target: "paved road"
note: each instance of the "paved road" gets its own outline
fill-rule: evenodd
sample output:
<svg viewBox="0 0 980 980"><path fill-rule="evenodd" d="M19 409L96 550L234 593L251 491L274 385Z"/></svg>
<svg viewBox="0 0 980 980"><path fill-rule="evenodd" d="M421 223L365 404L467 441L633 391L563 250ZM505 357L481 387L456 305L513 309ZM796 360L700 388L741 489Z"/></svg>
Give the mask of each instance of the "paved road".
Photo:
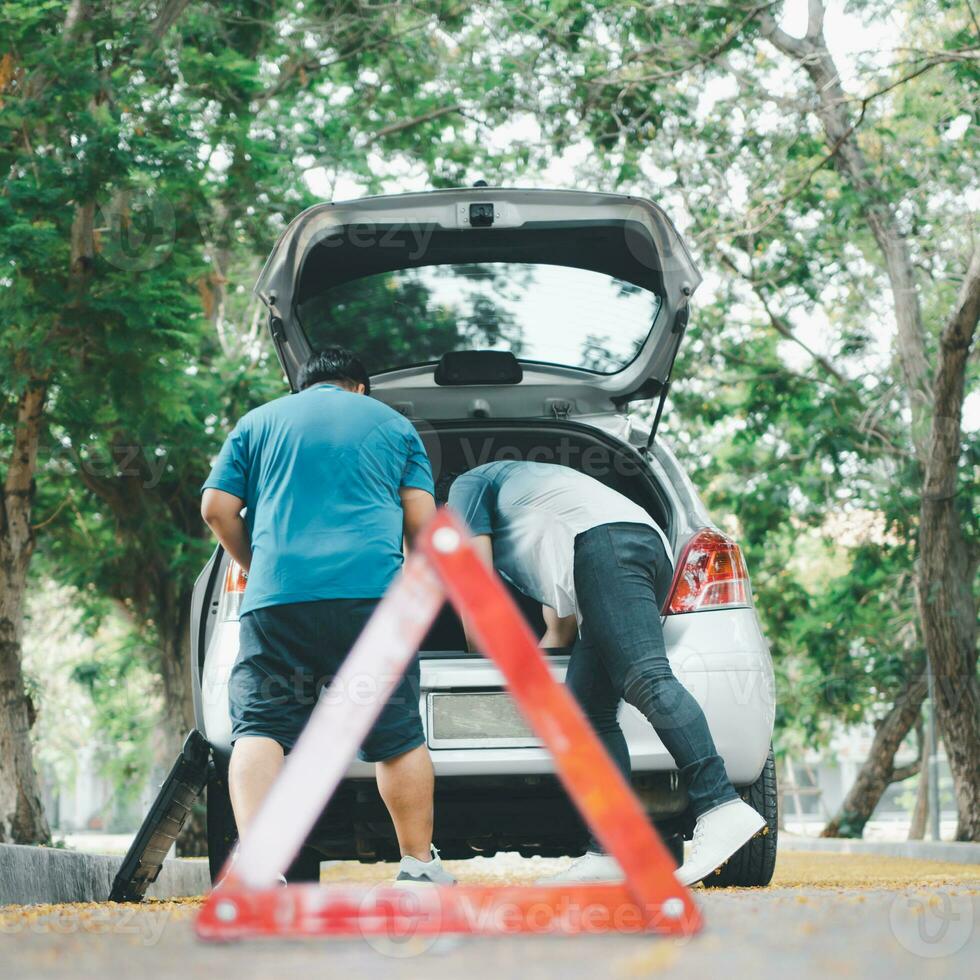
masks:
<svg viewBox="0 0 980 980"><path fill-rule="evenodd" d="M503 980L556 976L593 979L646 977L669 970L675 976L724 978L780 976L925 977L931 978L980 976L980 868L851 856L785 854L781 858L776 887L763 890L697 891L708 925L700 936L685 942L642 936L455 938L410 941L385 948L377 941L254 941L225 945L201 944L192 933L194 903L159 903L137 909L99 905L0 910L0 976L104 978L128 975L168 978L338 977ZM540 874L545 863L504 859L458 863L456 872L472 880L518 880ZM391 870L380 866L332 865L324 873L327 879L370 881L384 877Z"/></svg>

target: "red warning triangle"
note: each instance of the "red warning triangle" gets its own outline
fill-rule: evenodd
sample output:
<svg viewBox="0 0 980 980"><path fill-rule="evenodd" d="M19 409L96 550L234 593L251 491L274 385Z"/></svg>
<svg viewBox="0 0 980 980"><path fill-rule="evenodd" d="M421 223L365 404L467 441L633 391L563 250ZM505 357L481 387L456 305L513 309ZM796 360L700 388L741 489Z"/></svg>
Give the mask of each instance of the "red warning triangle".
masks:
<svg viewBox="0 0 980 980"><path fill-rule="evenodd" d="M500 933L659 932L690 935L701 927L700 913L688 890L675 881L672 859L628 784L606 752L572 695L553 677L533 635L501 581L473 550L463 525L444 507L430 523L313 713L281 773L240 844L238 856L222 886L210 894L196 919L197 934L206 939L227 939L258 935L380 935L417 936L445 933ZM422 887L413 888L294 885L282 889L276 883L304 842L446 599L467 619L483 653L497 665L527 722L553 756L557 773L587 824L625 873L622 884ZM377 682L377 695L369 699L344 696L344 692L361 689L365 676Z"/></svg>

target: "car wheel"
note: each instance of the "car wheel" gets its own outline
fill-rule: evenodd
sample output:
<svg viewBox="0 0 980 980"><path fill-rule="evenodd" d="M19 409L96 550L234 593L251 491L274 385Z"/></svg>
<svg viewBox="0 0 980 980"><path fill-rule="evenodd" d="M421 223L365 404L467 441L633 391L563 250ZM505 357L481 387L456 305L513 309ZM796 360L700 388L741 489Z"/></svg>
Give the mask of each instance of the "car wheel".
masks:
<svg viewBox="0 0 980 980"><path fill-rule="evenodd" d="M215 882L237 840L237 829L231 804L226 771L213 765L210 770L206 793L206 824L209 867L212 884Z"/></svg>
<svg viewBox="0 0 980 980"><path fill-rule="evenodd" d="M766 819L766 826L720 868L703 880L706 887L761 887L769 884L773 876L776 859L778 828L777 801L777 782L773 752L771 747L763 771L755 782L741 791L742 798Z"/></svg>
<svg viewBox="0 0 980 980"><path fill-rule="evenodd" d="M680 867L684 859L684 836L680 833L663 836L663 841L675 863L675 867Z"/></svg>
<svg viewBox="0 0 980 980"><path fill-rule="evenodd" d="M238 839L237 827L231 803L226 773L213 766L210 774L207 789L206 819L209 867L212 884L215 882ZM319 852L309 847L303 847L285 874L288 883L319 882L322 857Z"/></svg>
<svg viewBox="0 0 980 980"><path fill-rule="evenodd" d="M312 848L304 846L288 869L285 874L288 883L319 883L321 879L321 871L320 867L323 857L319 852Z"/></svg>

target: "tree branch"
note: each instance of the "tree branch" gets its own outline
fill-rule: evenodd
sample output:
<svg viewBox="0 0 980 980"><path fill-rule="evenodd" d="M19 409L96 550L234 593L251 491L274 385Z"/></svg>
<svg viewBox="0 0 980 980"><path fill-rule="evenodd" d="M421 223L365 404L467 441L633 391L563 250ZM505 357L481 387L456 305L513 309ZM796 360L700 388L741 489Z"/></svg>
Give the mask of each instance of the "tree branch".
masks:
<svg viewBox="0 0 980 980"><path fill-rule="evenodd" d="M410 119L400 121L381 128L369 138L366 145L370 145L386 137L453 113L458 112L463 108L460 103L441 107L419 115Z"/></svg>
<svg viewBox="0 0 980 980"><path fill-rule="evenodd" d="M956 375L964 370L980 317L980 246L974 252L962 283L955 306L943 330L940 340L940 361L934 386L936 413L946 415L953 409L963 407L955 404Z"/></svg>
<svg viewBox="0 0 980 980"><path fill-rule="evenodd" d="M839 383L843 385L850 385L850 380L835 368L828 359L816 352L797 335L783 318L772 309L767 298L761 290L755 289L756 294L767 314L773 327L779 334L797 345L810 356L812 360Z"/></svg>
<svg viewBox="0 0 980 980"><path fill-rule="evenodd" d="M817 38L821 36L823 32L825 9L824 3L820 0L809 0L808 5L808 19L806 37L809 39Z"/></svg>
<svg viewBox="0 0 980 980"><path fill-rule="evenodd" d="M795 38L780 28L769 10L765 10L759 14L759 20L762 36L768 40L779 50L788 56L798 60L802 59L809 51L809 46L806 39Z"/></svg>
<svg viewBox="0 0 980 980"><path fill-rule="evenodd" d="M682 76L695 67L702 67L713 63L729 50L738 39L745 27L770 7L770 1L747 9L743 15L712 48L702 54L695 52L692 60L684 60L674 69L659 69L634 79L633 83L644 81L659 81ZM666 51L664 45L656 44L643 47L630 52L623 60L625 65L654 56L677 57ZM604 76L599 76L589 84L594 88L615 80L615 74ZM688 49L694 46L689 44Z"/></svg>
<svg viewBox="0 0 980 980"><path fill-rule="evenodd" d="M851 136L862 120L869 100L864 100L856 121L851 118L839 72L822 33L799 40L791 38L780 30L769 12L759 16L762 33L779 50L793 58L809 77L818 99L815 111L821 123L837 168L849 181L858 194L864 218L880 250L890 282L896 322L896 348L906 383L912 416L911 435L918 459L924 463L929 452L928 429L932 397L931 376L921 311L910 247L899 222L896 211L873 168L869 165L859 145Z"/></svg>
<svg viewBox="0 0 980 980"><path fill-rule="evenodd" d="M891 783L903 781L919 773L921 769L922 759L920 758L904 766L894 768L891 775Z"/></svg>
<svg viewBox="0 0 980 980"><path fill-rule="evenodd" d="M189 4L189 0L165 0L158 13L151 23L150 30L150 37L153 44L159 43L167 32L176 22Z"/></svg>
<svg viewBox="0 0 980 980"><path fill-rule="evenodd" d="M797 345L824 371L840 385L851 385L850 380L833 366L828 359L818 353L798 337L786 320L773 310L758 279L751 275L746 275L739 270L737 263L721 249L715 248L714 250L724 265L747 283L762 305L773 327L781 336Z"/></svg>
<svg viewBox="0 0 980 980"><path fill-rule="evenodd" d="M980 247L974 251L953 310L942 332L940 339L939 364L934 383L934 411L923 497L934 502L951 500L956 491L957 466L961 450L961 432L966 366L980 316Z"/></svg>

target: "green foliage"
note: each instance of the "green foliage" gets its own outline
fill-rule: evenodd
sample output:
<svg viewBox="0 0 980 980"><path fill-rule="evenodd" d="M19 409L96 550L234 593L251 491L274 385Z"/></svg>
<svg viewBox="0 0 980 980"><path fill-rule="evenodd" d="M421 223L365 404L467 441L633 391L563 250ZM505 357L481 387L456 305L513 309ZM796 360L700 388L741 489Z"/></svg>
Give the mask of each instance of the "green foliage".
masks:
<svg viewBox="0 0 980 980"><path fill-rule="evenodd" d="M69 588L55 586L49 581L37 581L29 607L25 667L38 718L33 733L38 765L55 785L72 789L82 771L84 754L90 750L94 770L110 781L113 791L109 807L101 816L109 826L118 819L128 820L125 829L132 828L132 809L144 787L146 776L155 763L159 738L155 732L160 708L158 685L147 665L146 652L138 647L133 631L117 616L104 609L97 621L84 615L87 607Z"/></svg>
<svg viewBox="0 0 980 980"><path fill-rule="evenodd" d="M87 689L112 734L127 742L123 720L108 709L110 689L127 686L139 662L175 681L165 688L172 739L187 716L186 657L190 588L211 546L199 516L199 487L226 432L242 412L286 390L248 293L261 261L288 218L314 201L303 176L313 168L379 181L372 155L435 143L457 109L432 82L452 54L434 26L459 22L457 8L440 2L421 11L398 4L369 6L333 1L312 9L300 2L178 4L176 21L162 23L174 5L12 2L0 7L0 448L0 476L9 457L16 399L28 384L43 384L47 391L34 511L38 544L37 571L70 585L92 621L104 618L107 600L125 610L135 632L124 651L83 671ZM120 754L119 779L128 779L127 753Z"/></svg>
<svg viewBox="0 0 980 980"><path fill-rule="evenodd" d="M71 680L87 693L93 708L91 730L97 734L99 746L97 761L100 770L115 787L113 806L121 811L136 801L143 790L143 781L154 762L154 727L157 722L159 706L152 694L154 686L153 678L147 668L147 656L134 633L126 632L108 644L100 646L96 654L75 663L70 672Z"/></svg>
<svg viewBox="0 0 980 980"><path fill-rule="evenodd" d="M724 523L727 515L736 517L731 528L743 546L752 576L755 600L774 651L778 681L777 723L782 747L818 744L832 733L834 723L855 723L893 700L919 662L911 578L913 554L908 535L916 501L909 484L902 493L894 481L897 470L863 454L855 420L862 406L851 391L790 371L779 356L777 339L760 323L726 342L727 302L701 310L681 360L664 434L690 467L711 509Z"/></svg>
<svg viewBox="0 0 980 980"><path fill-rule="evenodd" d="M807 80L764 38L756 4L651 4L641 7L617 0L581 5L504 2L484 18L521 43L511 45L515 102L535 118L542 137L530 158L545 161L571 147L589 147L577 174L582 185L613 187L656 199L680 222L707 275L679 361L662 432L688 466L716 517L736 534L746 550L759 610L774 648L779 678L780 744L816 742L835 725L877 716L922 666L912 578L922 475L911 453L904 379L881 340L890 330L892 301L881 255L864 218L869 201L885 200L897 208L921 272L919 287L932 349L950 308L972 234L963 203L977 192L975 24L963 4L918 1L903 6L904 37L915 37L915 47L855 56L847 86L856 141L873 168L875 188L857 186L840 173L820 125ZM971 541L977 538L976 437L964 438L959 505ZM870 0L861 7L868 24L895 13L893 6ZM483 167L506 184L516 167L500 155Z"/></svg>
<svg viewBox="0 0 980 980"><path fill-rule="evenodd" d="M115 606L131 617L136 638L82 673L94 704L106 711L142 662L160 671L166 657L181 659L190 586L210 546L197 513L198 489L224 433L244 411L286 390L249 291L263 257L290 217L315 201L308 178L355 180L372 192L426 180L433 187L467 184L477 175L502 183L530 185L566 149L582 150L577 185L617 189L657 199L678 219L708 276L697 301L662 428L720 520L745 546L758 605L777 657L782 743L819 741L836 724L875 716L920 664L911 577L921 477L910 452L904 379L882 343L892 309L880 257L861 212L871 192L843 179L812 111L812 93L761 34L758 5L493 0L477 9L443 0L427 5L286 2L189 3L172 24L160 25L146 5L10 1L0 4L0 456L8 459L14 404L26 384L42 380L49 388L35 509L41 572L71 585L94 624ZM853 5L871 25L887 14L903 17L916 49L856 59L848 90L859 125L853 137L873 166L880 193L896 204L920 274L919 291L932 349L951 303L971 231L962 211L977 187L975 25L961 2L914 0L900 7L869 0ZM512 325L484 310L467 325L402 283L402 316L379 315L356 298L322 313L317 336L358 348L375 364L436 355L482 321L508 334ZM960 509L972 541L980 541L977 439L964 439ZM537 139L500 137L496 125L533 119ZM131 736L122 718L106 716L105 726L125 742ZM596 358L611 325L596 324Z"/></svg>

